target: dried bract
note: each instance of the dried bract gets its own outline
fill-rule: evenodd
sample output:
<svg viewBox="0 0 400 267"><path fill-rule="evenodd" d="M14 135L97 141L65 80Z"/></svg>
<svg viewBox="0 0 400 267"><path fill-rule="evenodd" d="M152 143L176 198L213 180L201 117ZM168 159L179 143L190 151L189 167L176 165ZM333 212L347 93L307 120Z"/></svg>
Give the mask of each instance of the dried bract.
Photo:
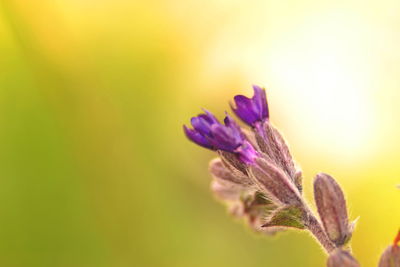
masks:
<svg viewBox="0 0 400 267"><path fill-rule="evenodd" d="M314 196L318 211L325 230L330 240L338 246L344 245L351 237L351 228L349 225L346 204L343 193L340 187L332 177L323 173L319 173L314 180Z"/></svg>
<svg viewBox="0 0 400 267"><path fill-rule="evenodd" d="M327 263L327 267L360 267L360 266L356 259L354 257L353 258L349 252L341 249L337 249L330 253Z"/></svg>

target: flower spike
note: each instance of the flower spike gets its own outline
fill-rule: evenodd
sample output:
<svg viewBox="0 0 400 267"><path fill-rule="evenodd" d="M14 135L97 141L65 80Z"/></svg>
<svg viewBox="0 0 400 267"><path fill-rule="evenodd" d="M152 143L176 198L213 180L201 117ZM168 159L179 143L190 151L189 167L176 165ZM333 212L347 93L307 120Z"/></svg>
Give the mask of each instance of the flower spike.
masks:
<svg viewBox="0 0 400 267"><path fill-rule="evenodd" d="M212 113L206 110L201 114L191 118L191 127L183 126L184 131L189 140L201 146L215 151L218 157L210 162L209 171L212 176L211 189L215 196L226 205L230 214L245 221L255 231L269 235L291 228L307 231L312 234L328 255L327 267L360 267L359 263L351 254L348 244L352 235L356 221L350 222L348 216L345 197L342 189L332 177L327 174L321 173L317 175L314 181L314 197L320 219L313 212L302 193L302 172L291 155L288 144L278 129L273 126L269 119L269 112L265 88L253 85L254 94L251 98L241 95L236 95L230 106L237 117L250 127L241 127L227 113L223 121L219 121ZM400 267L400 230L393 242L383 253L379 263L379 267Z"/></svg>

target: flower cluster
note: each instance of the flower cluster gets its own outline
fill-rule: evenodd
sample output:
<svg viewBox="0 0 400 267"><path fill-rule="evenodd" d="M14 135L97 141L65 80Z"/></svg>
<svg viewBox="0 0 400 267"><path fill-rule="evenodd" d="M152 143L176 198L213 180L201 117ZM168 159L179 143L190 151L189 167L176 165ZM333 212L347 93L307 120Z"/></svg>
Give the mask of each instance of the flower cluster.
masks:
<svg viewBox="0 0 400 267"><path fill-rule="evenodd" d="M241 95L235 96L231 108L235 115L248 125L249 129L240 126L227 113L222 123L210 112L206 110L201 114L191 119L192 129L184 125L184 132L190 140L200 146L217 152L220 157L210 162L210 171L213 177L212 188L217 197L229 205L232 214L246 218L249 224L256 230L269 233L274 232L278 229L271 226L290 226L302 228L302 224L296 216L304 215L299 210L302 204L301 195L302 188L301 183L301 171L296 167L290 154L288 147L280 133L272 126L269 120L269 112L265 90L258 86L253 86L254 94L252 98ZM282 223L281 218L283 214L287 214L288 220Z"/></svg>

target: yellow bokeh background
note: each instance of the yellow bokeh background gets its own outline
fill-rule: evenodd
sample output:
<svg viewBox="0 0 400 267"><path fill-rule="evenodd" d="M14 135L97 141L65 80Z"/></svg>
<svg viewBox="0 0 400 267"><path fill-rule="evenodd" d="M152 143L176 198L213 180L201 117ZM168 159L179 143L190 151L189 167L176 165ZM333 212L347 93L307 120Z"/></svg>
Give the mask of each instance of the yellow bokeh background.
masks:
<svg viewBox="0 0 400 267"><path fill-rule="evenodd" d="M321 170L333 175L345 190L352 219L360 217L352 242L353 253L364 266L376 266L380 253L392 240L400 225L399 199L400 161L400 2L392 0L375 1L259 0L170 1L90 0L0 0L0 265L5 267L168 266L181 267L324 266L326 256L307 233L292 231L270 238L257 236L232 219L210 193L207 163L215 155L186 141L181 126L204 107L222 116L234 94L251 94L251 83L267 87L272 122L283 132L297 161L304 171L305 194L312 204L312 177Z"/></svg>

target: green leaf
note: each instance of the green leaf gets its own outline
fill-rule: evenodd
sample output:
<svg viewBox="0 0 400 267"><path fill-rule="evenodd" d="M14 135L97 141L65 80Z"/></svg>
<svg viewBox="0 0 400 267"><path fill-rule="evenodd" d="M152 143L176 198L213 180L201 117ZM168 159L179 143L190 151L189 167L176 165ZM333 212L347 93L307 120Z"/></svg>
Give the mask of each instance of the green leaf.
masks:
<svg viewBox="0 0 400 267"><path fill-rule="evenodd" d="M303 217L304 213L303 212L299 207L293 206L285 206L285 207L275 210L270 217L267 223L262 226L263 227L290 227L300 229L304 229L305 227L304 223L303 222Z"/></svg>

